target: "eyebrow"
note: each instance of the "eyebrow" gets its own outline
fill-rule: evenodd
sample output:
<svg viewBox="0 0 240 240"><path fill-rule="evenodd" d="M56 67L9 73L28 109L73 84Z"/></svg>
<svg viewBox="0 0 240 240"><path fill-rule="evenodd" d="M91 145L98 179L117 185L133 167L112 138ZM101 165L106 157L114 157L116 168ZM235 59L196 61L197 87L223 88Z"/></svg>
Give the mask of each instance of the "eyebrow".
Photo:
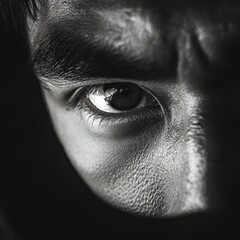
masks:
<svg viewBox="0 0 240 240"><path fill-rule="evenodd" d="M88 39L80 30L76 33L72 27L75 23L69 20L62 23L54 24L48 27L44 34L43 32L36 38L38 39L33 46L33 50L32 59L36 74L41 77L51 80L62 79L69 82L82 81L89 78L115 78L126 79L145 80L158 77L161 78L167 78L175 74L176 68L176 56L170 58L169 62L166 67L166 58L164 59L162 64L157 60L145 55L140 56L136 55L134 51L129 50L127 45L125 48L116 48L110 44L106 44L99 40L93 40L88 37Z"/></svg>

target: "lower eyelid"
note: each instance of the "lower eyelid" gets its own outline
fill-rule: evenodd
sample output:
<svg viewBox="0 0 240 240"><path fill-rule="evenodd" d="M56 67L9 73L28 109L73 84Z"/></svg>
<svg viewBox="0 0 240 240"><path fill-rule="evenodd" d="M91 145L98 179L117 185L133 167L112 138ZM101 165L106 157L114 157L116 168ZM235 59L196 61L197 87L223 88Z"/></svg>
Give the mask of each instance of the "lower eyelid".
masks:
<svg viewBox="0 0 240 240"><path fill-rule="evenodd" d="M134 111L130 112L115 114L106 113L102 112L100 114L100 111L96 109L96 111L91 109L85 101L84 102L79 110L80 118L87 122L91 125L95 124L98 125L102 125L106 126L111 125L120 125L133 124L137 124L140 122L145 121L152 118L157 118L161 121L163 121L163 114L160 108L155 107L151 107L142 109L138 109Z"/></svg>
<svg viewBox="0 0 240 240"><path fill-rule="evenodd" d="M159 137L159 133L164 131L166 127L164 119L157 109L150 109L137 113L139 114L126 115L115 117L104 117L95 113L91 109L85 106L77 113L84 128L89 134L101 139L121 140L128 138L134 139L139 136L143 134L150 134L150 136L157 134Z"/></svg>

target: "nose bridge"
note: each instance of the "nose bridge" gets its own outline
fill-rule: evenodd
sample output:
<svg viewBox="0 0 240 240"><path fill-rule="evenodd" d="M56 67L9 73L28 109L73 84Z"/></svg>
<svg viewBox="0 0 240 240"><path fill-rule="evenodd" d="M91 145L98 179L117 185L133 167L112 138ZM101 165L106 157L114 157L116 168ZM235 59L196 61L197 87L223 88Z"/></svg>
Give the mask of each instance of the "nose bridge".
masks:
<svg viewBox="0 0 240 240"><path fill-rule="evenodd" d="M222 207L222 204L226 204L231 199L234 194L234 181L238 178L235 169L235 165L238 160L237 154L239 147L239 123L239 114L240 110L234 109L231 99L231 95L233 95L233 91L228 91L226 88L221 91L216 91L215 94L198 94L200 97L194 97L197 95L188 90L190 93L183 96L186 96L185 101L187 108L187 114L189 117L186 136L187 147L190 161L189 164L190 172L194 173L189 175L190 181L192 178L194 185L189 185L190 187L195 186L195 189L202 189L208 198L205 199L210 206L215 208ZM200 180L198 181L193 181L194 178ZM202 166L201 170L197 166ZM194 194L199 192L197 191L193 192Z"/></svg>
<svg viewBox="0 0 240 240"><path fill-rule="evenodd" d="M223 158L230 149L226 149L225 143L229 140L225 139L226 134L222 133L226 131L226 121L221 121L221 117L220 108L217 110L216 108L219 104L212 103L212 96L201 94L196 94L186 89L187 93L184 96L184 100L186 107L187 122L186 131L186 150L188 158L188 167L189 171L187 187L189 195L187 197L186 206L183 206L187 209L193 198L198 201L194 203L203 208L207 206L215 209L219 207L223 200L223 179L224 169L226 169L226 159Z"/></svg>

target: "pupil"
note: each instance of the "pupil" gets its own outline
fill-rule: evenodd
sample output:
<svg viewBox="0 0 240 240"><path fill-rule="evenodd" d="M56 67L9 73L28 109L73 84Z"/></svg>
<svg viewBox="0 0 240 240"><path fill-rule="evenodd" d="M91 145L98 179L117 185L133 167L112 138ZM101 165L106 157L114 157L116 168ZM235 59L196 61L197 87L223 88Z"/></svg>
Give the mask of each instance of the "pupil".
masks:
<svg viewBox="0 0 240 240"><path fill-rule="evenodd" d="M120 111L124 111L131 110L137 107L141 101L143 96L143 92L141 88L133 84L114 83L116 84L108 84L104 85L103 89L105 96L105 100L108 101L109 105L115 109Z"/></svg>

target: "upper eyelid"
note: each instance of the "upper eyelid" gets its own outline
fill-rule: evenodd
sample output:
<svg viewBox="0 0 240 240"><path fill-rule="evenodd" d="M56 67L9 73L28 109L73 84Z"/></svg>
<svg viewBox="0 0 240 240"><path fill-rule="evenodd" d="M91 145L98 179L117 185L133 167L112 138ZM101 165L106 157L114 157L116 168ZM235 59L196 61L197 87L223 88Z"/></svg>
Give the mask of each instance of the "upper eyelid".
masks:
<svg viewBox="0 0 240 240"><path fill-rule="evenodd" d="M52 77L52 78L41 76L37 76L41 84L45 89L51 91L49 92L56 90L64 91L68 89L72 89L81 87L85 87L95 85L109 84L112 83L130 83L135 84L144 89L146 89L145 85L146 85L147 82L143 81L138 81L134 79L130 79L110 78L89 78L73 81L69 81L64 78L59 79L58 77Z"/></svg>
<svg viewBox="0 0 240 240"><path fill-rule="evenodd" d="M79 82L73 82L75 81L70 82L66 80L64 80L64 78L59 79L58 77L51 77L51 78L38 75L37 76L38 80L39 79L41 85L47 90L52 91L60 89L65 89L72 86L77 86L75 85Z"/></svg>

